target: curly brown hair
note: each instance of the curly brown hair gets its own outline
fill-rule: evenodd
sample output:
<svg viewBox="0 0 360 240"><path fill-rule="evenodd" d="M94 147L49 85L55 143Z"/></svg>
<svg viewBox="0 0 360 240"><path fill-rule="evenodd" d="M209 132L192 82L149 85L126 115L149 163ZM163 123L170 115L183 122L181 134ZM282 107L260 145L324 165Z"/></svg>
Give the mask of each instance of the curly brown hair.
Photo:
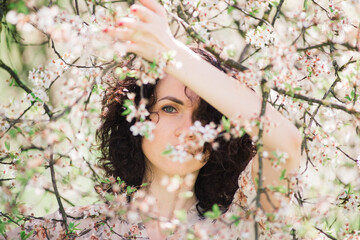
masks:
<svg viewBox="0 0 360 240"><path fill-rule="evenodd" d="M121 81L117 81L106 89L102 102L103 106L102 111L102 125L97 131L97 137L100 142L100 147L102 155L99 161L99 165L105 169L107 176L119 177L126 182L127 186L137 187L141 185L146 171L146 165L141 143L142 137L133 135L129 129L136 120L134 119L129 123L123 113L125 110L123 104L127 97L126 91L131 92L136 94L134 102L137 106L140 103L141 97L149 100L146 107L150 109L156 102L155 89L156 85L150 84L143 85L142 88L136 84L137 79L131 77L127 77ZM215 141L219 144L217 149L213 150L208 142L205 144L203 152L207 151L211 152L204 167L201 168L195 184L195 195L198 200L197 206L197 210L200 216L211 209L214 204L218 204L223 213L227 211L233 199L235 193L238 188L238 178L240 174L246 167L249 162L256 154L256 149L249 136L246 134L240 138L231 137L228 141L222 137L218 137ZM198 108L193 112L192 121L198 120L204 124L212 122L216 124L220 124L223 115L213 107L201 98ZM198 48L192 48L192 50L221 71L227 73L229 69L221 64L216 58L206 51Z"/></svg>

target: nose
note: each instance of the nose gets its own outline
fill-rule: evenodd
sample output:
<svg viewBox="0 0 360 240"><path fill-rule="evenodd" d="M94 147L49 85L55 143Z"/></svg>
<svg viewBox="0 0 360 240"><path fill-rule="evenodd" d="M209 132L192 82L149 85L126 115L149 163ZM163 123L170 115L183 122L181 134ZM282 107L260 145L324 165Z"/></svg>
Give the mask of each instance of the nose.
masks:
<svg viewBox="0 0 360 240"><path fill-rule="evenodd" d="M178 127L175 131L175 136L178 137L182 134L184 134L187 141L188 140L193 140L195 137L193 133L190 129L190 128L193 124L191 117L192 116L188 117L183 121L181 121Z"/></svg>

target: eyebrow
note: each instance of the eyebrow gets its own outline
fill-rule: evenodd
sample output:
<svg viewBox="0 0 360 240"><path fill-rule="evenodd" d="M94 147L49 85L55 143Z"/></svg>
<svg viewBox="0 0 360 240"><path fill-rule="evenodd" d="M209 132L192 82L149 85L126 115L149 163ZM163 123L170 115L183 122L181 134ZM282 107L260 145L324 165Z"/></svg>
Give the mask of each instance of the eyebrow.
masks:
<svg viewBox="0 0 360 240"><path fill-rule="evenodd" d="M183 101L181 101L181 100L171 96L166 96L162 98L157 102L163 101L161 100L166 100L166 99L174 102L181 105L184 105Z"/></svg>

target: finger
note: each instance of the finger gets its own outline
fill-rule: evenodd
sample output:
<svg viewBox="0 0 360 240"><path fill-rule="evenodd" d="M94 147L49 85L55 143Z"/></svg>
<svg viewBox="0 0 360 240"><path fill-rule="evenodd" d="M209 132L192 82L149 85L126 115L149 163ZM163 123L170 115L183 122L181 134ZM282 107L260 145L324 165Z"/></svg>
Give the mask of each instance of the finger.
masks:
<svg viewBox="0 0 360 240"><path fill-rule="evenodd" d="M115 40L123 42L135 42L139 44L143 44L144 46L148 46L154 41L150 35L146 33L127 28L108 28L107 30L106 28L106 33L115 39Z"/></svg>
<svg viewBox="0 0 360 240"><path fill-rule="evenodd" d="M131 29L127 28L112 28L114 29L109 29L107 30L107 34L111 36L115 39L123 42L128 41L130 41L135 33L135 31Z"/></svg>
<svg viewBox="0 0 360 240"><path fill-rule="evenodd" d="M152 45L149 43L151 45L147 45L142 43L141 44L130 42L126 42L124 45L126 52L131 53L135 53L135 54L144 58L148 60L149 61L153 61L154 59L154 57L158 52L153 49L157 49L157 47Z"/></svg>
<svg viewBox="0 0 360 240"><path fill-rule="evenodd" d="M138 31L147 32L150 30L148 25L145 22L137 21L133 18L128 18L124 17L124 18L119 19L119 21L117 21L117 26L120 27L124 27L132 29Z"/></svg>
<svg viewBox="0 0 360 240"><path fill-rule="evenodd" d="M140 1L143 5L151 10L156 13L164 17L166 17L166 12L164 7L155 0L140 0Z"/></svg>
<svg viewBox="0 0 360 240"><path fill-rule="evenodd" d="M141 21L148 22L152 20L157 17L156 13L155 13L149 9L141 5L133 5L130 7L130 11L135 15L140 18Z"/></svg>
<svg viewBox="0 0 360 240"><path fill-rule="evenodd" d="M140 51L139 46L137 44L129 42L128 42L124 44L126 51L126 52L138 54Z"/></svg>

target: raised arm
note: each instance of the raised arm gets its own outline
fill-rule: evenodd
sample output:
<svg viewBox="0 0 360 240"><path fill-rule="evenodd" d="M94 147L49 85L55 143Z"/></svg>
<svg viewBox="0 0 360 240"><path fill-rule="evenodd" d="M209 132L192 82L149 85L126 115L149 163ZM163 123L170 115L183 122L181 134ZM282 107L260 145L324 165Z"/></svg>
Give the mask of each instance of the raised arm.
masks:
<svg viewBox="0 0 360 240"><path fill-rule="evenodd" d="M122 18L118 24L119 28L117 28L110 33L119 40L125 42L128 50L142 56L150 61L156 59L159 53L166 52L172 50L176 51L176 62L181 63L181 67L171 65L166 68L166 73L171 75L198 94L202 98L222 113L229 118L234 118L240 115L242 120L245 121L260 115L262 99L259 95L244 85L220 71L204 60L172 36L167 21L165 9L154 0L141 0L142 5L132 5L131 10L134 15L138 16L140 20L135 20L131 18ZM269 104L266 105L265 118L276 125L270 129L264 129L263 136L263 151L267 151L270 158L272 152L277 151L287 153L288 157L286 162L280 167L288 172L298 168L300 159L300 154L301 136L297 128L277 111ZM270 185L275 186L282 185L286 186L286 182L280 180L281 170L274 169L271 165L269 160L264 160L263 173L263 186L265 187ZM261 204L266 211L270 211L273 209L264 195L261 199ZM253 165L253 177L257 177L258 167L258 160ZM259 129L256 127L247 133L252 136L258 136ZM276 205L276 202L271 195L270 197Z"/></svg>

